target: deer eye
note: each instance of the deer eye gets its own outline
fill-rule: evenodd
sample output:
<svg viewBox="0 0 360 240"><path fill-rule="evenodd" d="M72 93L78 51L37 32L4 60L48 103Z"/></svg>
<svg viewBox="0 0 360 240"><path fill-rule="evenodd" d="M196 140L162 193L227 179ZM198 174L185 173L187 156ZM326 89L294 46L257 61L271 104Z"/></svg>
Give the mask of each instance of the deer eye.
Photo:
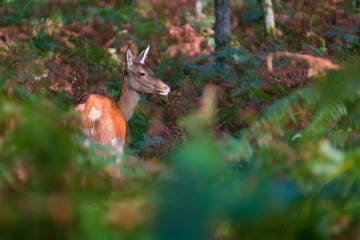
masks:
<svg viewBox="0 0 360 240"><path fill-rule="evenodd" d="M141 72L140 75L141 76L145 76L145 73Z"/></svg>

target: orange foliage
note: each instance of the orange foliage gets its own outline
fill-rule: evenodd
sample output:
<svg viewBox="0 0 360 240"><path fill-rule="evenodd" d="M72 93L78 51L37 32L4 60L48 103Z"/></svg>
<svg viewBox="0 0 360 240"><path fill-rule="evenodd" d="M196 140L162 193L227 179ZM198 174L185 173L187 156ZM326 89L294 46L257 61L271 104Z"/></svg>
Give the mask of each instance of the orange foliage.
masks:
<svg viewBox="0 0 360 240"><path fill-rule="evenodd" d="M262 70L259 71L259 75L262 79L266 79L268 83L277 84L284 84L288 87L295 87L306 84L311 77L316 77L324 75L326 70L339 70L341 67L330 60L325 58L316 57L304 54L286 52L282 52L270 53L266 58L266 66L263 66ZM277 67L273 68L273 62L274 58L279 58L282 57L289 57L292 61L292 66ZM305 62L309 67L294 64L299 62Z"/></svg>
<svg viewBox="0 0 360 240"><path fill-rule="evenodd" d="M295 53L291 53L286 51L284 52L269 53L267 57L267 61L268 71L273 72L272 62L274 57L288 57L296 61L305 61L308 65L309 66L308 75L310 77L316 77L320 76L324 74L325 70L338 70L341 68L339 65L332 63L329 59L311 56L310 55Z"/></svg>
<svg viewBox="0 0 360 240"><path fill-rule="evenodd" d="M181 17L180 19L181 12L191 11L194 7L194 5L193 1L189 0L178 0L174 1L164 0L150 0L151 5L153 9L158 15L161 14L165 15L166 19L170 20L171 22L177 26L181 25L182 21Z"/></svg>
<svg viewBox="0 0 360 240"><path fill-rule="evenodd" d="M278 21L287 28L295 31L297 36L298 35L304 36L310 38L312 44L315 44L317 39L326 31L330 30L331 26L340 26L345 28L346 32L350 32L353 27L357 26L358 22L356 15L349 15L346 11L344 4L350 0L323 0L317 1L309 0L305 0L302 5L298 4L298 1L284 1L284 5L286 9L292 9L296 13L292 16L283 13L274 15L277 21Z"/></svg>
<svg viewBox="0 0 360 240"><path fill-rule="evenodd" d="M171 40L177 43L173 44L168 48L167 53L172 57L182 54L190 60L195 58L201 55L209 55L211 51L214 51L214 48L209 44L207 40L201 38L194 28L187 24L177 27L169 24L165 24L168 30L169 35L164 37L164 39ZM209 33L215 33L210 29L205 29Z"/></svg>

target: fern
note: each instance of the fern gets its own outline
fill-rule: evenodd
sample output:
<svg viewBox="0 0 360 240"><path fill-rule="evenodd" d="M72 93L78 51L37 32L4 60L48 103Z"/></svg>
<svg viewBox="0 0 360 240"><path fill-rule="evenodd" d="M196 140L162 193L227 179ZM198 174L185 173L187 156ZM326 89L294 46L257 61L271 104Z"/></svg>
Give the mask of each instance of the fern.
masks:
<svg viewBox="0 0 360 240"><path fill-rule="evenodd" d="M231 83L235 83L241 78L242 74L247 72L250 67L258 66L258 62L253 61L248 51L243 47L239 47L235 48L231 47L227 47L213 53L213 55L208 56L204 56L200 58L202 64L190 63L185 61L185 66L189 68L197 71L197 80L200 82L207 81L216 78L217 76L221 76L221 78Z"/></svg>
<svg viewBox="0 0 360 240"><path fill-rule="evenodd" d="M319 80L319 83L307 88L304 88L285 97L272 104L252 126L246 130L239 131L239 149L244 149L250 146L246 143L249 133L257 144L251 148L254 148L249 152L256 152L257 146L269 146L269 143L275 138L283 138L286 131L290 128L297 128L298 121L301 116L306 117L308 110L311 114L307 116L309 123L296 135L303 139L313 140L328 137L332 139L332 142L338 146L344 147L346 142L351 135L351 132L357 131L359 125L354 118L359 116L358 92L358 82L357 77L359 72L357 64L349 66L344 70L337 72L331 72L327 78ZM349 121L353 122L354 129L346 129L346 134L341 130L342 122L346 123ZM294 114L294 110L299 108L308 109L302 113ZM242 159L249 161L252 157L252 153L248 155L243 155ZM290 123L286 120L289 119Z"/></svg>

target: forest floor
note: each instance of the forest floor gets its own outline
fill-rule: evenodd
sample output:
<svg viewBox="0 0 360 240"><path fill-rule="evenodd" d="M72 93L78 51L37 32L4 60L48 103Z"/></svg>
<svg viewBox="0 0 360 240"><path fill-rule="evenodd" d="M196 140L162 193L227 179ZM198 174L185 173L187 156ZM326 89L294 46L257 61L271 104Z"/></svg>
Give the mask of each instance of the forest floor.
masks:
<svg viewBox="0 0 360 240"><path fill-rule="evenodd" d="M44 219L52 219L47 236L53 236L52 230L66 229L66 236L88 236L95 232L95 225L104 237L115 236L116 226L125 232L124 238L154 239L162 227L183 233L174 226L194 219L187 236L200 236L197 231L205 219L215 239L236 239L243 233L250 238L262 237L261 232L270 234L274 228L284 230L288 237L310 236L349 239L357 233L359 206L355 197L360 181L355 168L358 155L359 109L357 102L356 68L342 69L356 63L360 52L359 31L360 16L352 0L284 1L275 8L277 38L264 35L262 12L256 1L231 1L231 46L220 51L215 51L213 26L215 21L213 1L204 0L203 14L195 16L193 0L143 0L134 6L124 1L33 0L29 1L1 1L0 16L0 102L0 158L7 159L0 166L0 207L4 193L12 196L3 200L7 210L0 210L0 229L12 226L13 231L6 237L15 236L19 229L33 233L26 225L38 227ZM149 44L151 49L146 63L156 76L172 88L168 97L144 94L129 124L132 136L122 169L115 165L113 155L104 160L99 152L108 150L95 144L88 149L83 146L84 135L80 132L80 120L73 110L79 96L85 92L106 94L115 99L120 89L126 48L130 46L136 55ZM167 200L182 199L192 212L183 212L181 203ZM71 228L76 219L88 219L87 224ZM81 209L78 199L96 207ZM23 197L30 207L19 207ZM171 233L165 231L162 238L170 240ZM39 210L43 204L47 205L48 214ZM294 227L282 226L289 218ZM171 219L173 208L180 219ZM259 212L246 209L257 209L254 203L261 205ZM223 199L212 193L216 191L223 193ZM226 159L225 168L217 159ZM33 211L38 222L31 221ZM226 64L219 64L218 59L225 59ZM56 210L59 203L65 212ZM267 226L259 225L258 221L265 221ZM238 194L239 188L248 198ZM341 175L349 170L348 178ZM209 107L205 99L211 99Z"/></svg>

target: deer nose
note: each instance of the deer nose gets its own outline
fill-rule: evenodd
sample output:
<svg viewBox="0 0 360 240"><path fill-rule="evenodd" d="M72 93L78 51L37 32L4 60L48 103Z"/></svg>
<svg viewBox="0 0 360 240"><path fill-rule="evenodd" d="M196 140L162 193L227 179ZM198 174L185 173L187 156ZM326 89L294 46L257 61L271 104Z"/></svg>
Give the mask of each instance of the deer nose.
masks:
<svg viewBox="0 0 360 240"><path fill-rule="evenodd" d="M169 91L170 93L170 87L165 84L164 85L162 88L162 91L159 92L160 95L166 95L164 96L168 95Z"/></svg>
<svg viewBox="0 0 360 240"><path fill-rule="evenodd" d="M163 89L164 89L164 92L170 92L170 87L166 85L165 85Z"/></svg>

